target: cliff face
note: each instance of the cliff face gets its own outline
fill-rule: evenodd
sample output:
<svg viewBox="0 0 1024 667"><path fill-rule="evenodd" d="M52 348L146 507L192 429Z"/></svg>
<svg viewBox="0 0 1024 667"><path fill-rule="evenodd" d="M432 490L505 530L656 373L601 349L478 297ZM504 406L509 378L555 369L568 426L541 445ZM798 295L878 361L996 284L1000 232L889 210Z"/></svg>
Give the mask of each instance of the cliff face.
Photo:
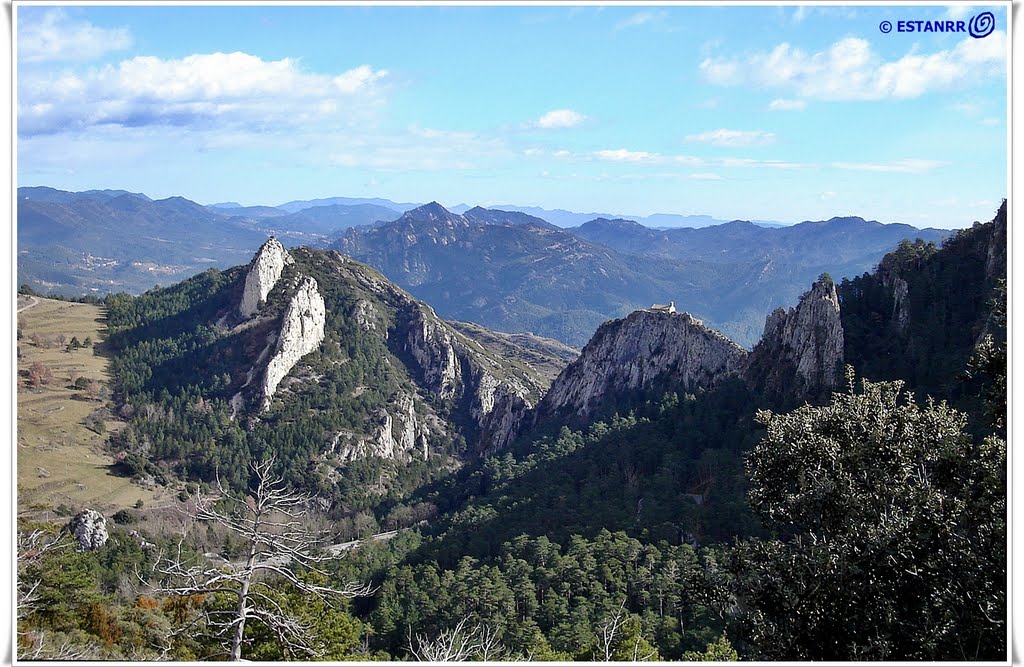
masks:
<svg viewBox="0 0 1024 667"><path fill-rule="evenodd" d="M605 400L623 392L668 389L693 390L699 388L710 388L726 377L737 375L742 371L747 354L745 350L687 313L669 313L637 311L623 319L610 321L601 326L576 360L561 372L538 407L538 418L559 414L583 418L588 417Z"/></svg>
<svg viewBox="0 0 1024 667"><path fill-rule="evenodd" d="M304 277L301 281L291 299L283 317L277 339L275 352L268 363L261 388L263 399L263 410L267 409L280 382L303 356L317 349L324 339L326 315L325 302L319 291L316 280L310 277Z"/></svg>
<svg viewBox="0 0 1024 667"><path fill-rule="evenodd" d="M444 425L426 405L417 405L413 396L403 393L398 396L389 409L381 408L375 411L370 422L369 432L360 433L350 430L342 430L334 434L328 451L342 462L348 462L372 456L403 461L419 458L425 460L430 456L430 440L445 432Z"/></svg>
<svg viewBox="0 0 1024 667"><path fill-rule="evenodd" d="M238 308L240 316L247 318L255 314L282 274L285 265L293 263L293 260L281 243L276 238L271 237L260 247L251 264L246 276L242 298Z"/></svg>
<svg viewBox="0 0 1024 667"><path fill-rule="evenodd" d="M827 277L813 283L810 290L802 296L797 306L786 310L778 308L768 316L762 338L751 353L745 375L756 389L763 391L770 397L783 400L796 400L819 397L829 392L838 385L842 371L844 341L839 302L834 283Z"/></svg>
<svg viewBox="0 0 1024 667"><path fill-rule="evenodd" d="M454 401L456 418L468 427L470 439L474 441L480 451L496 451L508 445L518 432L524 418L544 390L543 382L537 377L523 373L514 373L480 345L466 338L437 316L429 307L410 301L404 307L395 329L396 341L411 359L413 368L421 379L426 389L443 401Z"/></svg>

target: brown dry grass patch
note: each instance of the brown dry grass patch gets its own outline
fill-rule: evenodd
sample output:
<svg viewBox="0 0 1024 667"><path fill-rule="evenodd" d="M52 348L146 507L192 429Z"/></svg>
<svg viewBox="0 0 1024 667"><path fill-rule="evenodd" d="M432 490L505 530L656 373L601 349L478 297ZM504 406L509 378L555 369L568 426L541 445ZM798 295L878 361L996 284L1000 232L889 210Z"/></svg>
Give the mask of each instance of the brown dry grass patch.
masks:
<svg viewBox="0 0 1024 667"><path fill-rule="evenodd" d="M55 342L63 335L68 342L74 336L83 342L88 336L95 344L103 341L105 309L96 305L72 303L39 298L38 303L17 314L20 337L18 341L17 424L17 453L18 515L41 519L53 517L53 511L62 504L77 510L88 506L108 516L119 509L132 507L141 499L146 510L174 505L175 500L167 490L144 488L112 473L111 459L104 446L107 437L87 428L84 422L93 411L104 406L105 402L88 398L86 390L72 388L73 378L82 377L109 386L108 359L96 352L96 346L69 351ZM29 370L34 362L41 362L53 371L53 382L37 389L29 386ZM122 427L122 422L110 419L103 421L107 433ZM32 302L19 299L19 308Z"/></svg>

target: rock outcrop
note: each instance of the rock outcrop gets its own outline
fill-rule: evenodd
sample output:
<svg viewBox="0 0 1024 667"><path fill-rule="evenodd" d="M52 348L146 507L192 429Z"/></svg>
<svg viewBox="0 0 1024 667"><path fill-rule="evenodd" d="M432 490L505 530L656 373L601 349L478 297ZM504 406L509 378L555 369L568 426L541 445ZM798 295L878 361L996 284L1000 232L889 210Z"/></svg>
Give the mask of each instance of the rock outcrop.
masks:
<svg viewBox="0 0 1024 667"><path fill-rule="evenodd" d="M405 310L410 315L404 327L404 347L411 356L421 373L424 385L442 400L452 399L460 388L462 372L460 360L454 345L456 337L430 309L429 315L418 304L410 302Z"/></svg>
<svg viewBox="0 0 1024 667"><path fill-rule="evenodd" d="M74 516L65 528L74 536L80 551L90 551L101 548L108 540L105 518L97 511L90 509L85 509Z"/></svg>
<svg viewBox="0 0 1024 667"><path fill-rule="evenodd" d="M478 439L482 443L481 452L490 453L503 449L509 445L519 433L534 404L529 398L530 391L517 380L503 382L486 373L482 373L474 392L474 400L469 411L478 428Z"/></svg>
<svg viewBox="0 0 1024 667"><path fill-rule="evenodd" d="M420 406L424 413L419 412L412 396L402 393L389 403L389 409L381 408L375 412L371 421L371 433L358 433L346 430L340 431L334 435L329 450L341 463L371 456L407 461L417 458L425 460L429 457L429 443L431 436L444 432L444 427L433 412Z"/></svg>
<svg viewBox="0 0 1024 667"><path fill-rule="evenodd" d="M689 391L699 388L711 388L727 377L737 375L742 371L747 354L745 350L687 313L636 311L625 318L607 322L600 327L577 359L562 371L538 407L538 417L560 415L571 418L587 418L608 399L613 400L627 392L647 392L674 389Z"/></svg>
<svg viewBox="0 0 1024 667"><path fill-rule="evenodd" d="M400 326L402 351L410 357L424 387L443 401L453 401L469 429L467 434L481 452L493 452L507 446L518 433L521 424L544 388L536 378L511 374L496 361L485 354L481 348L453 330L449 325L438 318L431 308L410 300L404 309Z"/></svg>
<svg viewBox="0 0 1024 667"><path fill-rule="evenodd" d="M325 337L326 310L323 296L320 294L316 280L310 277L304 277L300 281L283 316L275 350L267 366L261 388L264 409L268 408L272 398L280 382L302 357L317 349Z"/></svg>
<svg viewBox="0 0 1024 667"><path fill-rule="evenodd" d="M768 315L763 336L750 355L746 374L754 388L765 392L770 397L783 402L821 397L837 386L842 376L842 364L844 357L844 341L839 302L834 283L823 275L801 298L797 306L787 310L780 308Z"/></svg>
<svg viewBox="0 0 1024 667"><path fill-rule="evenodd" d="M909 294L909 285L905 279L889 272L883 271L882 276L883 285L893 294L893 308L891 316L892 324L898 334L904 334L910 321Z"/></svg>
<svg viewBox="0 0 1024 667"><path fill-rule="evenodd" d="M272 236L260 248L253 260L246 275L243 294L238 309L240 315L244 318L250 317L256 313L261 302L265 300L281 276L285 265L293 263L293 259L279 241Z"/></svg>

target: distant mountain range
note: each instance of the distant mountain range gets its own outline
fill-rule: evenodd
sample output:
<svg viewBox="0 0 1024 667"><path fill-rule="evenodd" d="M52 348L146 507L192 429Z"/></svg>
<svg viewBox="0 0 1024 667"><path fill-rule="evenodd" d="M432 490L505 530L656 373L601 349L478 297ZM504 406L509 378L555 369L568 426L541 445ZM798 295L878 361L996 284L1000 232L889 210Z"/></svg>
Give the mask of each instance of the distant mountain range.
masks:
<svg viewBox="0 0 1024 667"><path fill-rule="evenodd" d="M596 216L568 229L557 226L586 215L513 206L509 210L460 206L461 214L434 203L421 206L381 199L336 198L289 202L278 207L246 207L230 201L206 207L178 196L160 200L122 190L95 190L76 194L42 186L18 189L18 281L41 291L70 295L145 291L154 285L171 283L209 268L224 268L244 261L273 234L286 246L335 247L375 266L418 297L434 303L443 317L480 323L500 331L531 332L581 346L601 322L655 302L674 301L747 346L760 336L766 312L795 300L822 271L839 278L871 270L883 254L905 238L941 239L946 232L844 217L777 228L739 221L697 228L653 229L634 220Z"/></svg>
<svg viewBox="0 0 1024 667"><path fill-rule="evenodd" d="M946 232L846 218L773 229L739 221L702 229L652 230L632 221L599 219L569 230L523 220L520 212L472 209L459 216L434 202L407 212L396 220L371 227L350 228L333 247L377 268L395 282L436 307L442 317L472 321L500 331L528 331L581 347L601 322L649 305L674 300L678 308L693 313L741 344L749 346L762 334L766 313L796 300L821 273L832 273L837 279L871 270L886 252L906 238L939 241Z"/></svg>

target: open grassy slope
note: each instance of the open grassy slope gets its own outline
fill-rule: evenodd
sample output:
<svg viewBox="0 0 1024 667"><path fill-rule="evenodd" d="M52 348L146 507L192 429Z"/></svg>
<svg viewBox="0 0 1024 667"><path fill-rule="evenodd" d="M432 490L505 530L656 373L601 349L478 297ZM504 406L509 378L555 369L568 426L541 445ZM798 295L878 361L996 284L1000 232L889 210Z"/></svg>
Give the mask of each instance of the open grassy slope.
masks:
<svg viewBox="0 0 1024 667"><path fill-rule="evenodd" d="M122 508L131 507L140 499L147 508L168 504L172 501L168 491L146 489L111 473L111 457L104 450L105 435L87 427L84 423L95 410L104 408L107 401L90 398L85 390L73 388L73 378L81 377L100 382L105 389L109 379L106 359L98 353L95 346L69 351L58 342L63 335L68 342L75 336L82 342L88 337L95 343L101 342L104 334L104 308L97 306L30 297L19 298L17 319L20 332L17 389L17 462L18 512L44 518L62 504L76 510L87 506L108 515ZM29 386L29 370L37 360L52 371L53 379L48 385L36 388ZM103 418L104 430L108 432L123 425L117 420Z"/></svg>

